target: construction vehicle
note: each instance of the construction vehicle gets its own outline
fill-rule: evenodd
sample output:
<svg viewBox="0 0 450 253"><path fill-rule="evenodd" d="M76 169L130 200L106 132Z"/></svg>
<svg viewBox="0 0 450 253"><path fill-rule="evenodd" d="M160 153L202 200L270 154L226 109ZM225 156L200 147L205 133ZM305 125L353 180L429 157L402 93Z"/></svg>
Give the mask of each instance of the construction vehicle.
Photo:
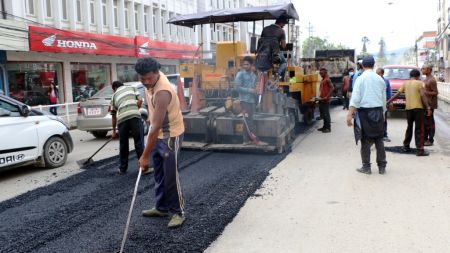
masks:
<svg viewBox="0 0 450 253"><path fill-rule="evenodd" d="M180 65L180 76L184 78L184 82L190 83L192 97L191 102L190 112L184 114L185 131L183 144L182 148L190 148L208 150L251 150L274 151L282 152L288 149L295 137L295 126L301 122L310 123L314 117L315 99L317 92L318 74L304 75L303 68L290 64L292 60L288 61L286 82L270 79L264 80L261 95L263 99L254 116L255 130L254 134L269 145L242 145L243 131L247 131L237 97L237 93L234 89L234 78L238 71L242 59L249 55L256 56L248 53L245 43L239 41L235 41L233 32L233 41L217 42L214 64L208 64L200 58ZM283 14L291 20L298 20L298 15L292 3L279 5L259 7L251 7L212 11L178 16L171 18L168 23L192 28L196 25L266 20L274 20ZM256 44L256 40L252 38L252 42ZM249 48L255 48L254 44ZM288 51L288 56L292 53Z"/></svg>
<svg viewBox="0 0 450 253"><path fill-rule="evenodd" d="M331 81L335 87L333 92L332 97L340 100L342 97L342 89L344 72L350 68L352 68L356 71L355 49L344 49L340 50L338 49L336 50L315 50L315 58L300 58L300 66L304 69L305 73L314 73L318 72L322 68L327 69Z"/></svg>

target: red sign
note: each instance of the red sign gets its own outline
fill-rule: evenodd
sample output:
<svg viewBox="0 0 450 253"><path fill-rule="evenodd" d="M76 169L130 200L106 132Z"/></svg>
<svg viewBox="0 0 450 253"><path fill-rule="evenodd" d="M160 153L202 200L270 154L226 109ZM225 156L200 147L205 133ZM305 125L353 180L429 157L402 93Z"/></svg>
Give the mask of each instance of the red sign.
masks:
<svg viewBox="0 0 450 253"><path fill-rule="evenodd" d="M158 41L153 40L147 37L141 36L136 36L135 40L136 48L136 56L140 58L143 57L149 57L147 56L158 58L184 59L190 59L194 58L197 47L192 45L181 44L168 42Z"/></svg>
<svg viewBox="0 0 450 253"><path fill-rule="evenodd" d="M134 39L130 38L110 35L104 35L84 32L63 30L54 29L34 26L29 26L29 34L30 50L33 51L56 52L71 53L94 54L99 55L109 55L128 56L135 57L136 52L135 48Z"/></svg>

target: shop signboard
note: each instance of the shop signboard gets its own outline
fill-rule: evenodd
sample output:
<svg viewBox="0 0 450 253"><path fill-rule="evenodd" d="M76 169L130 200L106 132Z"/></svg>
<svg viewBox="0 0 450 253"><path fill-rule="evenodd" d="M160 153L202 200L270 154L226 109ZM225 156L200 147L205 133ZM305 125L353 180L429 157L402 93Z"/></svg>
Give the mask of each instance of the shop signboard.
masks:
<svg viewBox="0 0 450 253"><path fill-rule="evenodd" d="M67 53L76 53L102 55L106 55L129 56L134 57L136 53L135 51L134 38L130 38L118 36L97 34L84 32L63 30L34 26L29 26L29 32L30 50L33 51L54 52Z"/></svg>
<svg viewBox="0 0 450 253"><path fill-rule="evenodd" d="M149 57L175 59L190 59L194 58L195 53L197 50L197 46L168 42L160 41L156 41L144 36L135 36L136 52L136 57L140 58L143 57Z"/></svg>

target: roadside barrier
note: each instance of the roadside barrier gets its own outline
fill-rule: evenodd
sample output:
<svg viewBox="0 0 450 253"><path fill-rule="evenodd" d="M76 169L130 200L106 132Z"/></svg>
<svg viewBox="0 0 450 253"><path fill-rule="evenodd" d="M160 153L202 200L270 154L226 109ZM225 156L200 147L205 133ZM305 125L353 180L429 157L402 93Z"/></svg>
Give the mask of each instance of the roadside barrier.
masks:
<svg viewBox="0 0 450 253"><path fill-rule="evenodd" d="M437 83L438 87L439 95L438 94L439 99L443 100L448 103L450 103L450 83L440 82Z"/></svg>
<svg viewBox="0 0 450 253"><path fill-rule="evenodd" d="M77 107L79 103L80 102L74 102L72 103L57 104L49 105L44 105L32 106L31 108L40 110L41 111L45 111L50 112L50 108L56 108L57 112L57 115L63 119L70 128L74 128L76 127Z"/></svg>

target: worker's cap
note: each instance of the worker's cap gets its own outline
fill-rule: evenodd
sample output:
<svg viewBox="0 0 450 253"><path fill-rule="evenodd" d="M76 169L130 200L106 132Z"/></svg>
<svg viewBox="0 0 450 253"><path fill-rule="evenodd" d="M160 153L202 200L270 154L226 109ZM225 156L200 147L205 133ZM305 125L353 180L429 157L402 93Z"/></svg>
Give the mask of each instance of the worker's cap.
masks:
<svg viewBox="0 0 450 253"><path fill-rule="evenodd" d="M423 64L422 68L425 69L432 69L433 68L433 64L431 62L427 62Z"/></svg>
<svg viewBox="0 0 450 253"><path fill-rule="evenodd" d="M375 60L373 56L369 55L370 56L365 56L362 61L362 66L365 67L373 67L375 63Z"/></svg>
<svg viewBox="0 0 450 253"><path fill-rule="evenodd" d="M276 20L276 23L281 23L288 24L288 22L289 18L285 15L283 15L279 16Z"/></svg>

